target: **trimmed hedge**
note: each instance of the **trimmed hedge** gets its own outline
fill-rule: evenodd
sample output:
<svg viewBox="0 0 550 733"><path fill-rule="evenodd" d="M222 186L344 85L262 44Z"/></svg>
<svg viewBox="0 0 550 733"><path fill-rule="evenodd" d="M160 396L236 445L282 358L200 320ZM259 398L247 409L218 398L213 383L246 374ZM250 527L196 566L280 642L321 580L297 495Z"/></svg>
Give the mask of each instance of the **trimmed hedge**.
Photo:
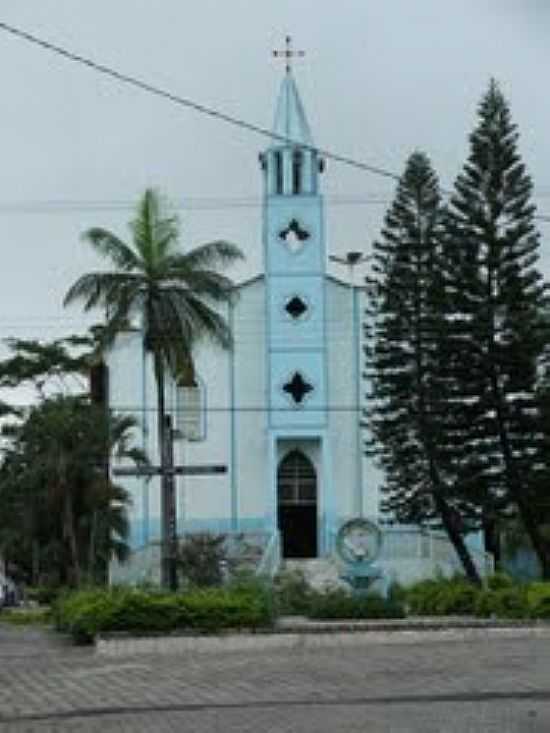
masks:
<svg viewBox="0 0 550 733"><path fill-rule="evenodd" d="M531 617L533 618L548 619L550 620L550 583L534 582L527 587L527 603Z"/></svg>
<svg viewBox="0 0 550 733"><path fill-rule="evenodd" d="M404 618L404 605L410 615L476 615L481 617L550 619L550 583L517 584L505 577L495 576L480 590L462 577L422 581L407 589L400 588L387 599L373 594L354 596L344 590L336 589L321 593L305 589L300 579L292 578L279 589L280 599L274 603L271 590L263 584L249 581L223 588L214 588L171 594L157 590L132 588L94 589L63 593L53 606L53 619L58 629L70 633L77 642L89 642L100 632L120 631L138 633L185 631L212 633L228 629L254 629L271 627L276 610L299 609L312 619L377 619Z"/></svg>
<svg viewBox="0 0 550 733"><path fill-rule="evenodd" d="M489 588L478 591L474 610L476 615L482 617L493 617L505 619L516 619L527 618L531 615L528 603L526 589L521 586L512 586L508 587L504 587L493 590Z"/></svg>
<svg viewBox="0 0 550 733"><path fill-rule="evenodd" d="M403 607L397 602L385 599L375 594L368 594L363 596L352 595L344 590L332 590L324 593L313 593L310 597L307 615L311 618L316 619L334 620L341 619L378 619L403 618L405 615Z"/></svg>
<svg viewBox="0 0 550 733"><path fill-rule="evenodd" d="M468 615L474 613L475 606L478 589L466 580L461 578L450 579L426 580L413 585L407 592L406 597L410 613L414 615Z"/></svg>
<svg viewBox="0 0 550 733"><path fill-rule="evenodd" d="M54 607L54 618L58 629L70 633L75 641L82 643L90 642L100 632L124 631L137 633L182 631L215 632L225 629L266 627L272 624L272 605L269 592L263 587L238 588L232 589L206 589L177 594L172 594L127 588L84 590L66 594L59 598Z"/></svg>
<svg viewBox="0 0 550 733"><path fill-rule="evenodd" d="M506 619L550 619L550 583L533 583L526 585L516 583L510 578L502 574L496 574L487 580L486 587L478 588L462 577L447 579L427 580L419 582L407 589L405 601L411 615L474 615L487 618L492 617Z"/></svg>

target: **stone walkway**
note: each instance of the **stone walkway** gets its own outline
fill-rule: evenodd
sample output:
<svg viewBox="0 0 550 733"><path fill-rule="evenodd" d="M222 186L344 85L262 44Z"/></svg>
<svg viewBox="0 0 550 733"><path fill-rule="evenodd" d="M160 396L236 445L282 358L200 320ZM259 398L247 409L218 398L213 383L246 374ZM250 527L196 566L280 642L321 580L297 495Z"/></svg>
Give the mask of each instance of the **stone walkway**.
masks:
<svg viewBox="0 0 550 733"><path fill-rule="evenodd" d="M423 732L543 733L550 730L550 638L537 638L508 632L474 639L443 640L423 631L401 643L394 632L393 642L356 646L348 644L349 635L341 634L342 644L328 648L273 649L267 654L260 651L237 651L220 655L147 655L107 658L96 654L92 648L76 648L46 632L0 628L0 733L87 731L180 731L207 732L280 731L312 733L366 731Z"/></svg>

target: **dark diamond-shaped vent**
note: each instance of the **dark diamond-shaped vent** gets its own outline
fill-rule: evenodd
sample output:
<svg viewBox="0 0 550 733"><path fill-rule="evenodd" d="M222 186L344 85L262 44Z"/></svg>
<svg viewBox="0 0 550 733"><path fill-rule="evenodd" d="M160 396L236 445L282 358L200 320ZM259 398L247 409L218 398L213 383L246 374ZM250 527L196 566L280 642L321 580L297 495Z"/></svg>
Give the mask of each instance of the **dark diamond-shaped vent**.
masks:
<svg viewBox="0 0 550 733"><path fill-rule="evenodd" d="M279 235L281 239L286 240L290 233L294 234L297 239L301 241L307 240L310 236L307 230L303 229L299 223L296 219L292 219L287 227L281 231Z"/></svg>
<svg viewBox="0 0 550 733"><path fill-rule="evenodd" d="M310 235L305 229L304 230L296 219L292 219L287 227L279 232L279 237L284 241L291 252L296 253L302 249L306 240L309 239Z"/></svg>
<svg viewBox="0 0 550 733"><path fill-rule="evenodd" d="M302 317L308 310L307 304L298 296L294 296L285 304L285 309L290 316L294 319L298 319Z"/></svg>
<svg viewBox="0 0 550 733"><path fill-rule="evenodd" d="M313 386L304 380L303 376L297 371L287 383L283 385L283 390L290 395L296 404L301 404L306 396L313 390Z"/></svg>

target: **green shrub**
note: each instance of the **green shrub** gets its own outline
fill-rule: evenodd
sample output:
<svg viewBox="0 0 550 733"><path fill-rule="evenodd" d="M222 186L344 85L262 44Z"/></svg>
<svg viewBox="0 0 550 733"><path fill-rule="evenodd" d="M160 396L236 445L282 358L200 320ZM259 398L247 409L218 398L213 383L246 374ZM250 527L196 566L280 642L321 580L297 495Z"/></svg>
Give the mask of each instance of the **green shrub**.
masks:
<svg viewBox="0 0 550 733"><path fill-rule="evenodd" d="M430 579L418 582L409 588L406 595L409 611L414 615L431 615L435 616L446 615L469 615L475 612L477 597L480 591L463 577L456 577L449 579Z"/></svg>
<svg viewBox="0 0 550 733"><path fill-rule="evenodd" d="M41 605L52 605L63 590L62 588L50 586L37 586L35 587L30 587L25 589L25 597L29 600L34 601Z"/></svg>
<svg viewBox="0 0 550 733"><path fill-rule="evenodd" d="M275 605L278 613L290 615L307 615L311 603L312 592L306 581L304 574L298 570L280 572L276 577L274 584Z"/></svg>
<svg viewBox="0 0 550 733"><path fill-rule="evenodd" d="M497 590L514 587L517 583L510 576L505 573L501 572L497 572L488 578L486 583L488 590Z"/></svg>
<svg viewBox="0 0 550 733"><path fill-rule="evenodd" d="M538 582L529 585L526 592L527 598L527 603L529 616L533 618L550 619L550 583Z"/></svg>
<svg viewBox="0 0 550 733"><path fill-rule="evenodd" d="M403 618L405 614L402 606L395 601L387 600L378 595L370 594L362 596L351 595L345 590L333 590L322 593L312 593L310 600L308 616L315 619L370 619Z"/></svg>
<svg viewBox="0 0 550 733"><path fill-rule="evenodd" d="M227 562L227 554L225 548L226 535L204 533L190 534L180 545L178 549L177 564L185 582L190 586L199 587L212 587L221 585L223 581L222 563Z"/></svg>
<svg viewBox="0 0 550 733"><path fill-rule="evenodd" d="M433 579L428 579L416 583L407 589L406 599L409 611L412 615L434 615L437 613L438 601L442 591L442 581Z"/></svg>
<svg viewBox="0 0 550 733"><path fill-rule="evenodd" d="M462 580L442 585L441 592L437 601L435 611L436 615L473 615L475 611L475 605L479 589L467 581Z"/></svg>
<svg viewBox="0 0 550 733"><path fill-rule="evenodd" d="M512 586L508 587L502 587L496 590L486 589L479 592L476 602L475 611L476 615L483 617L493 617L504 619L516 619L525 618L529 616L526 589L520 585Z"/></svg>
<svg viewBox="0 0 550 733"><path fill-rule="evenodd" d="M176 630L215 631L230 628L256 628L269 625L272 621L272 607L268 593L258 588L243 587L234 589L206 589L177 594L172 594L127 588L116 588L109 590L85 590L64 595L55 603L54 614L56 624L59 629L70 633L76 642L90 642L99 632L122 631L142 633L153 632L168 632Z"/></svg>
<svg viewBox="0 0 550 733"><path fill-rule="evenodd" d="M389 587L388 592L388 599L402 605L406 604L407 596L407 589L402 585L394 580Z"/></svg>

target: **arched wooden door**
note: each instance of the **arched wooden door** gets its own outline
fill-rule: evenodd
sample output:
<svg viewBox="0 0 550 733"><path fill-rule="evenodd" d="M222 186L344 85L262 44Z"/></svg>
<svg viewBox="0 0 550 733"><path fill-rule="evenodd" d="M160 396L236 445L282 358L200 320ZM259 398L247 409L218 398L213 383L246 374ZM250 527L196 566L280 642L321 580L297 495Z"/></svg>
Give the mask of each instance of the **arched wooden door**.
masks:
<svg viewBox="0 0 550 733"><path fill-rule="evenodd" d="M279 464L277 479L278 499L278 528L281 533L283 558L309 558L317 556L317 476L312 462L299 450L293 450L286 455Z"/></svg>

